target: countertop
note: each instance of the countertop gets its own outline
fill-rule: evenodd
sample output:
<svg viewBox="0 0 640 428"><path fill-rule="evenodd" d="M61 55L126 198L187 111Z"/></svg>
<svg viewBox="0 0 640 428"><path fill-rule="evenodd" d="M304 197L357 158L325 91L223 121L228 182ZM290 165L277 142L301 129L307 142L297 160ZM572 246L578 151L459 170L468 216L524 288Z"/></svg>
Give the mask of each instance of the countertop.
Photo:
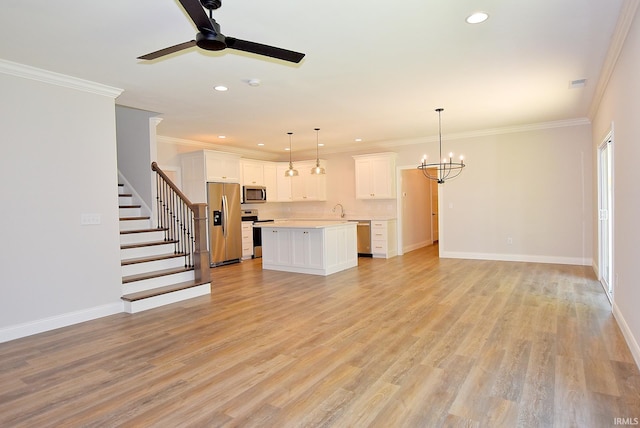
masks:
<svg viewBox="0 0 640 428"><path fill-rule="evenodd" d="M269 227L284 228L324 228L351 224L355 225L357 222L345 220L339 220L315 219L313 220L278 220L271 222L264 222L256 223L252 226L255 228Z"/></svg>

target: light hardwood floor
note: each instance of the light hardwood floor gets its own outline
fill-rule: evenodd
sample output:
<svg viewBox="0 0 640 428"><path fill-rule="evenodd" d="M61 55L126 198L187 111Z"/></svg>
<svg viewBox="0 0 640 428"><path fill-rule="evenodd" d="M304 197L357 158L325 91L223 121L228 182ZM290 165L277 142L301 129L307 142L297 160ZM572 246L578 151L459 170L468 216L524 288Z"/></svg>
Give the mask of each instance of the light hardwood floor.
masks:
<svg viewBox="0 0 640 428"><path fill-rule="evenodd" d="M261 270L260 259L212 269L212 295L133 315L121 314L6 343L0 345L0 427L150 426L327 427L606 427L640 418L640 373L612 315L610 306L590 267L505 262L437 259L435 247L427 247L390 260L359 258L359 267L324 277Z"/></svg>

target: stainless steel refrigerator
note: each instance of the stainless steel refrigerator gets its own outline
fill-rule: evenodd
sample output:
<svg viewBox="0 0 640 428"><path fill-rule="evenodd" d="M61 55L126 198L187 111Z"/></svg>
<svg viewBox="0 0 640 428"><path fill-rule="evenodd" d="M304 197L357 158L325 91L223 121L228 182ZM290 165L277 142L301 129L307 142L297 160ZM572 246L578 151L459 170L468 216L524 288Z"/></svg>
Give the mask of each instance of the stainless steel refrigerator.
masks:
<svg viewBox="0 0 640 428"><path fill-rule="evenodd" d="M207 182L209 241L210 263L212 267L224 264L239 262L242 256L241 225L240 185L233 183L217 183Z"/></svg>

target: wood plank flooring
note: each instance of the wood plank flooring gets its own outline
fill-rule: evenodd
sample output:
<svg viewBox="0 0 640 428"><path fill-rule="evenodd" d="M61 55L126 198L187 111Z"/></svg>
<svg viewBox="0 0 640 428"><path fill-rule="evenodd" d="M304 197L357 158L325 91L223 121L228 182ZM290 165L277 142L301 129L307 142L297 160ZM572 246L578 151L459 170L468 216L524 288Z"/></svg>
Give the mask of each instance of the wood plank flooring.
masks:
<svg viewBox="0 0 640 428"><path fill-rule="evenodd" d="M437 259L437 247L427 247L390 260L359 258L359 267L325 277L262 270L260 259L212 269L212 294L134 315L120 314L6 343L0 345L0 427L111 427L116 426L203 427L616 427L616 418L640 418L640 374L612 315L610 306L590 267L486 261Z"/></svg>

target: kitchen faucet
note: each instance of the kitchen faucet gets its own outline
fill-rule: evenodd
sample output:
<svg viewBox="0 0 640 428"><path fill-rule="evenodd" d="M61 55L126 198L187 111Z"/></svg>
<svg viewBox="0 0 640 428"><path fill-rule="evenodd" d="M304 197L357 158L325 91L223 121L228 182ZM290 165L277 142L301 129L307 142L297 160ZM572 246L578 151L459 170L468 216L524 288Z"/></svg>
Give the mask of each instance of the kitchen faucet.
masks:
<svg viewBox="0 0 640 428"><path fill-rule="evenodd" d="M333 207L332 212L336 212L336 208L339 206L341 209L340 217L343 218L344 218L345 214L344 208L342 204L338 203Z"/></svg>

